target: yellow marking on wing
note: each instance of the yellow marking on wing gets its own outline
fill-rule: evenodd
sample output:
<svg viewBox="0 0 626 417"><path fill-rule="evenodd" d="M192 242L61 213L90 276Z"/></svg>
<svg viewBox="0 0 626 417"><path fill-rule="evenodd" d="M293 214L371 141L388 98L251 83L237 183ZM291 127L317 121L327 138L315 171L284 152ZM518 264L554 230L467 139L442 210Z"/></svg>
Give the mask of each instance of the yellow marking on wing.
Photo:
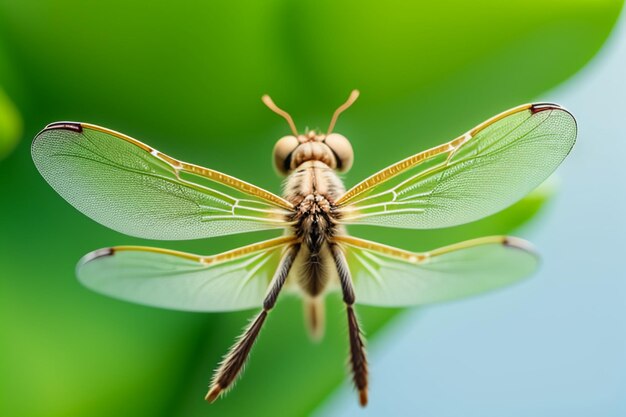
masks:
<svg viewBox="0 0 626 417"><path fill-rule="evenodd" d="M256 186L223 173L196 165L180 161L165 154L136 139L116 131L96 125L85 123L80 123L82 128L94 130L109 134L126 141L140 148L165 162L177 170L182 170L202 176L230 187L239 190L288 210L293 210L293 205L286 200L268 191Z"/></svg>
<svg viewBox="0 0 626 417"><path fill-rule="evenodd" d="M506 236L491 236L478 238L446 246L426 252L412 252L370 241L345 235L334 237L335 241L363 249L377 252L392 257L398 258L406 261L410 263L418 263L423 262L428 259L463 249L488 244L492 244L497 243L518 249L521 249L533 253L535 252L531 245L526 241L522 239Z"/></svg>
<svg viewBox="0 0 626 417"><path fill-rule="evenodd" d="M438 155L446 153L452 154L462 145L487 127L500 120L513 114L531 109L533 104L524 104L503 112L483 122L462 135L450 141L409 157L394 164L378 172L367 178L349 190L336 201L337 206L344 206L352 200L369 189L387 180L396 176L422 162Z"/></svg>
<svg viewBox="0 0 626 417"><path fill-rule="evenodd" d="M335 241L360 248L378 252L391 257L399 258L412 263L418 263L423 261L428 258L428 254L424 253L416 253L400 249L375 242L370 241L345 235L334 237Z"/></svg>
<svg viewBox="0 0 626 417"><path fill-rule="evenodd" d="M295 242L296 238L293 236L284 236L267 240L238 248L215 255L207 256L203 256L180 251L166 249L162 248L139 246L116 246L111 248L113 254L124 251L134 251L149 252L175 256L205 264L210 264L228 261L242 256Z"/></svg>
<svg viewBox="0 0 626 417"><path fill-rule="evenodd" d="M527 103L512 108L492 117L481 123L469 131L468 133L470 136L474 136L478 133L483 130L487 127L509 116L532 108L533 104Z"/></svg>
<svg viewBox="0 0 626 417"><path fill-rule="evenodd" d="M112 254L113 255L118 252L128 251L141 252L148 252L168 255L175 256L186 259L198 262L203 262L204 257L199 255L184 252L180 251L172 250L161 248L130 245L126 245L124 246L116 246L111 248Z"/></svg>

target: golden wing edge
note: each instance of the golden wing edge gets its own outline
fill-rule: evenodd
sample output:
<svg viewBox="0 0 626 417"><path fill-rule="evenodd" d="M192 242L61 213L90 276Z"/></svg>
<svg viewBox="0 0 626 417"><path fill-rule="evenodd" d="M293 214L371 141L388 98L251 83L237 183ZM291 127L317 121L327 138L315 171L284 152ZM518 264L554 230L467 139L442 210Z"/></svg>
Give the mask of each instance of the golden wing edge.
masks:
<svg viewBox="0 0 626 417"><path fill-rule="evenodd" d="M123 245L103 248L92 251L83 256L79 261L76 268L77 270L89 262L93 261L102 257L113 256L117 253L127 251L149 252L175 256L200 263L204 265L210 265L235 259L242 256L257 252L268 250L294 242L297 239L293 236L283 236L259 242L234 249L214 255L204 256L181 251L145 246Z"/></svg>
<svg viewBox="0 0 626 417"><path fill-rule="evenodd" d="M358 250L369 252L373 255L371 259L383 266L389 262L393 265L400 263L413 267L415 276L404 276L403 281L386 281L384 276L366 266L366 276L358 275L359 281L355 283L356 304L385 308L402 308L445 303L493 292L530 278L540 267L540 258L530 243L522 239L508 236L488 236L457 243L427 252L415 253L356 238L340 239L344 251L348 252ZM462 254L468 250L478 249L482 246L489 248L503 248L499 258L489 258L487 252L486 257L475 258L475 261L487 261L480 267L469 265L470 269L458 269L450 272L449 277L454 279L455 273L459 278L466 273L476 278L480 278L478 282L472 280L472 286L461 286L460 291L447 291L444 286L432 292L433 288L426 287L421 289L415 288L399 295L392 295L399 290L406 291L414 277L418 281L427 277L420 278L420 270L428 276L431 260L435 266L441 258L445 263L446 255ZM497 274L498 281L489 283L481 280L491 274L490 269L494 260L496 264L500 261L511 262L515 272L502 275ZM526 259L524 266L517 262L522 259ZM371 283L375 283L373 289Z"/></svg>
<svg viewBox="0 0 626 417"><path fill-rule="evenodd" d="M140 141L122 133L103 127L93 124L80 122L60 121L49 124L36 135L33 140L33 145L42 133L52 130L68 130L80 133L85 129L95 130L115 137L125 141L141 149L164 162L170 166L175 170L181 170L207 178L239 191L252 195L278 207L288 210L293 210L293 205L288 201L277 195L257 186L223 173L197 165L177 160Z"/></svg>
<svg viewBox="0 0 626 417"><path fill-rule="evenodd" d="M179 286L183 293L182 299L176 289L173 298L170 293L152 294L134 289L121 291L115 287L119 278L148 282L140 275L133 276L134 270L117 269L115 263L104 267L99 277L90 272L90 266L98 267L99 262L115 261L116 254L127 253L131 256L152 254L165 256L153 259L155 263L166 262L162 265L168 265L173 257L187 262L185 268L200 273L213 267L220 268L233 262L237 265L248 262L252 259L265 258L258 265L262 267L273 256L279 252L283 252L294 239L289 235L252 244L211 256L203 256L167 249L139 246L118 246L100 249L90 252L79 261L76 267L76 275L80 283L89 290L118 300L146 306L177 311L196 312L227 312L244 310L260 307L270 278L275 273L274 269L268 270L267 283L260 291L252 291L257 294L251 299L249 293L243 300L238 297L240 293L257 271L258 266L239 279L225 281L231 288L222 294L222 298L211 301L211 293L208 299L204 297L197 299L184 295L185 282L171 282L165 286ZM174 268L168 271L162 278L176 278L180 271ZM105 281L111 281L113 286L101 284ZM219 279L222 275L213 273L212 277ZM194 289L199 290L202 286Z"/></svg>
<svg viewBox="0 0 626 417"><path fill-rule="evenodd" d="M568 110L556 103L538 102L523 104L512 108L498 114L490 118L471 129L465 133L450 141L408 157L381 170L368 177L351 188L336 201L337 206L344 207L369 189L408 170L418 164L428 159L447 152L451 152L489 126L507 117L520 112L530 110L532 115L542 111L553 110L558 110L566 112L573 119L575 130L574 137L570 148L564 157L567 156L575 144L578 130L576 120L572 113Z"/></svg>
<svg viewBox="0 0 626 417"><path fill-rule="evenodd" d="M413 252L380 243L345 235L334 237L337 242L363 249L376 251L384 255L400 259L410 263L418 264L426 261L431 258L459 250L472 247L489 244L500 244L506 247L526 252L534 256L539 263L541 258L532 244L525 240L517 237L502 235L489 236L471 239L424 252Z"/></svg>

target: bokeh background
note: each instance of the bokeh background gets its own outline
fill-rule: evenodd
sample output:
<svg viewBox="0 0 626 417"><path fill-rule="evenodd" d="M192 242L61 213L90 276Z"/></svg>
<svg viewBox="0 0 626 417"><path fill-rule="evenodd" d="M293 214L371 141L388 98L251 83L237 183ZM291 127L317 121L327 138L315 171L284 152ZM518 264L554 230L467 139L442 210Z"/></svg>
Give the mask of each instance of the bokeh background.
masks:
<svg viewBox="0 0 626 417"><path fill-rule="evenodd" d="M297 415L550 416L624 415L626 411L626 286L623 263L625 222L624 167L626 31L618 22L621 0L520 1L363 2L351 1L180 2L173 4L140 1L81 2L76 0L14 1L0 1L0 416L231 416ZM94 223L63 201L41 178L30 160L29 141L46 123L59 120L87 121L125 132L178 158L217 169L279 193L280 181L270 166L271 148L288 127L260 103L261 94L268 93L294 116L299 127L326 127L332 112L353 87L362 90L360 101L342 117L336 129L352 139L357 161L345 180L348 185L401 158L454 137L493 114L523 102L541 100L561 102L577 116L581 132L575 150L557 176L512 208L476 223L445 230L411 231L353 228L356 235L413 250L423 250L486 234L512 233L534 240L545 259L540 274L517 286L470 300L417 310L358 309L372 349L371 406L360 411L347 379L345 314L337 297L330 297L326 338L318 345L308 341L298 300L283 296L261 336L244 375L234 391L211 407L202 401L212 370L252 313L196 314L160 310L109 299L80 287L73 274L75 262L89 250L117 244L161 244L123 236ZM162 243L164 247L210 254L272 236L270 232L200 241Z"/></svg>

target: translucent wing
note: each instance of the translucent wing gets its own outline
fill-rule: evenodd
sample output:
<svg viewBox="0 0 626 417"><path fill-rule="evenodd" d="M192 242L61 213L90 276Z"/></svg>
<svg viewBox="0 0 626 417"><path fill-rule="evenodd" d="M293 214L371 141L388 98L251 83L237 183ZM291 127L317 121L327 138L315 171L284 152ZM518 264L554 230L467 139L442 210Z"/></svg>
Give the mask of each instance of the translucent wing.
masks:
<svg viewBox="0 0 626 417"><path fill-rule="evenodd" d="M534 104L519 106L492 118L452 141L408 158L379 172L349 190L337 201L343 222L403 228L440 228L471 222L499 211L514 203L540 184L558 167L574 145L577 130L575 120L569 112L554 104Z"/></svg>
<svg viewBox="0 0 626 417"><path fill-rule="evenodd" d="M218 172L176 160L130 137L98 126L82 123L59 122L49 125L35 137L32 146L33 159L40 173L55 190L76 208L98 222L117 231L138 237L164 240L205 238L215 236L286 227L285 215L293 206L286 200L252 185Z"/></svg>
<svg viewBox="0 0 626 417"><path fill-rule="evenodd" d="M449 246L425 253L414 253L351 237L336 237L345 250L354 285L357 303L380 306L394 307L416 305L445 301L478 294L511 284L528 276L535 270L538 264L538 258L531 250L529 244L520 239L497 236L476 239Z"/></svg>
<svg viewBox="0 0 626 417"><path fill-rule="evenodd" d="M97 250L83 257L77 267L77 275L82 284L97 292L121 299L151 306L188 311L231 311L261 306L267 289L280 260L281 253L287 244L292 241L292 237L281 237L220 254L206 257L180 252L156 248L132 246L122 246Z"/></svg>

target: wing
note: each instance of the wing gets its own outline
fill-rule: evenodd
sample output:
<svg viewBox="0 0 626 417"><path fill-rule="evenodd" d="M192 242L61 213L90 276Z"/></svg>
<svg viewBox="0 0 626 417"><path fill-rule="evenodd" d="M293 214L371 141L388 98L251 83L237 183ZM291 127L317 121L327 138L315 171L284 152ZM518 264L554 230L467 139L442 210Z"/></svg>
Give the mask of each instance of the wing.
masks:
<svg viewBox="0 0 626 417"><path fill-rule="evenodd" d="M128 136L97 126L84 123L59 122L49 125L35 137L32 146L33 159L40 173L55 190L76 208L98 222L119 232L143 238L167 240L202 238L284 227L288 224L285 218L292 206L289 202L260 188L218 172L176 160Z"/></svg>
<svg viewBox="0 0 626 417"><path fill-rule="evenodd" d="M538 256L530 249L530 245L521 239L498 236L475 239L424 253L414 253L347 236L336 237L345 251L354 285L357 303L380 306L395 307L417 305L456 299L482 293L514 283L532 274L538 264Z"/></svg>
<svg viewBox="0 0 626 417"><path fill-rule="evenodd" d="M417 229L447 227L474 221L497 212L512 204L543 182L558 166L571 150L575 142L577 131L575 120L569 112L555 104L529 104L514 108L490 119L476 127L457 139L408 158L379 172L352 188L336 201L344 223L363 224Z"/></svg>
<svg viewBox="0 0 626 417"><path fill-rule="evenodd" d="M261 306L269 284L277 268L283 249L294 239L291 237L280 237L217 255L204 257L187 253L156 248L133 246L122 246L97 250L88 254L82 258L77 267L77 275L81 283L92 290L116 298L152 306L179 310L212 312L238 310Z"/></svg>

